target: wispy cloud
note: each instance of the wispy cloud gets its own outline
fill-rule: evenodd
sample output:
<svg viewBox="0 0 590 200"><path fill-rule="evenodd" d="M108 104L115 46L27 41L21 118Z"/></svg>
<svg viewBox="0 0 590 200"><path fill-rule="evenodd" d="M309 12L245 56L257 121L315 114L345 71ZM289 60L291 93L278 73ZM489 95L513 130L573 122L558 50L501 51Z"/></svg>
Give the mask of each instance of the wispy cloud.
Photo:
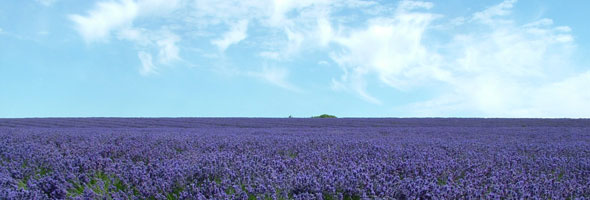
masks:
<svg viewBox="0 0 590 200"><path fill-rule="evenodd" d="M401 106L410 113L439 116L469 113L480 116L575 116L590 115L590 111L569 105L582 106L582 102L590 100L583 92L590 72L578 68L570 55L577 49L571 28L547 18L522 23L513 16L517 0L507 0L479 11L451 18L434 12L435 3L405 0L392 5L377 1L345 0L307 0L295 1L273 0L229 0L225 1L205 0L181 1L145 0L100 1L84 15L69 15L76 29L88 44L106 42L112 39L131 41L137 50L141 68L140 73L146 75L162 72L160 65L172 65L181 59L180 53L184 47L205 42L201 56L211 60L232 59L220 55L211 56L215 50L222 52L239 45L250 45L248 55L259 55L248 62L254 65L292 66L303 59L307 63L317 63L301 57L311 54L333 63L342 73L333 77L325 77L335 91L347 91L370 103L388 105L388 99L383 99L384 94L368 92L377 84L394 92L405 93L436 85L436 91L429 95L429 99ZM259 79L281 88L298 92L303 91L288 81L291 69L287 67L264 67L258 70L233 65L226 72ZM141 19L158 19L164 23L147 23Z"/></svg>
<svg viewBox="0 0 590 200"><path fill-rule="evenodd" d="M484 23L491 23L499 22L503 21L498 19L495 17L500 17L509 15L511 12L514 5L517 1L515 0L506 0L501 3L497 5L488 8L480 12L476 12L473 16L473 20L478 21Z"/></svg>
<svg viewBox="0 0 590 200"><path fill-rule="evenodd" d="M156 43L159 49L159 58L160 62L164 64L168 64L174 61L176 61L181 60L179 54L179 49L177 45L177 44L180 40L180 37L175 34L168 32L164 32L164 34L160 38L156 40Z"/></svg>
<svg viewBox="0 0 590 200"><path fill-rule="evenodd" d="M341 52L333 52L331 58L344 70L344 75L339 79L332 82L340 88L349 88L356 92L365 100L375 103L380 101L366 92L366 78L376 75L384 83L394 88L403 89L413 82L424 76L445 79L448 75L437 68L439 57L422 44L422 39L429 24L435 19L436 15L428 13L412 12L412 9L421 8L429 9L432 5L422 2L414 2L402 1L399 6L400 7L394 16L390 18L379 18L371 20L366 29L354 30L349 33L334 37L333 42L344 48Z"/></svg>
<svg viewBox="0 0 590 200"><path fill-rule="evenodd" d="M400 92L411 91L422 86L437 85L442 93L429 100L413 103L402 107L410 114L436 116L457 115L463 113L472 113L477 116L564 116L568 117L587 116L590 112L575 107L583 107L582 102L590 100L582 91L588 73L582 71L582 76L577 74L570 55L576 46L570 28L566 26L554 26L552 19L542 19L519 25L513 18L511 14L516 1L508 0L469 16L461 17L461 23L456 23L456 18L447 23L444 16L427 11L435 5L425 2L401 1L392 17L378 17L368 20L366 27L359 29L341 27L327 43L338 45L343 49L331 52L331 58L344 72L340 78L332 80L332 87L337 90L350 90L369 103L381 104L383 101L367 92L368 80L374 78ZM437 31L434 27L440 24L448 24L461 27L466 31L454 33L449 42L436 38L427 38L429 33ZM432 44L423 43L426 37Z"/></svg>
<svg viewBox="0 0 590 200"><path fill-rule="evenodd" d="M112 31L116 29L132 25L133 20L138 16L139 8L137 4L132 0L123 0L121 1L114 1L98 2L93 10L89 11L86 16L78 15L70 15L69 17L75 24L76 28L86 41L89 42L104 40L108 39Z"/></svg>
<svg viewBox="0 0 590 200"><path fill-rule="evenodd" d="M181 60L177 43L182 39L178 35L172 32L167 28L162 26L158 29L135 27L133 23L138 17L155 16L163 17L168 13L178 8L180 2L176 0L141 0L137 1L131 0L122 0L118 1L106 1L98 2L92 10L88 11L87 15L69 15L79 33L87 43L102 42L110 41L112 33L117 36L116 39L127 40L135 43L140 49L138 54L141 64L140 72L142 75L155 74L157 67L152 60L152 54L148 53L154 49L158 51L158 60L160 64L169 64L174 61Z"/></svg>
<svg viewBox="0 0 590 200"><path fill-rule="evenodd" d="M153 63L151 54L141 51L139 52L138 53L138 58L140 59L141 63L141 67L139 71L140 71L141 75L147 76L148 75L157 74L156 69Z"/></svg>
<svg viewBox="0 0 590 200"><path fill-rule="evenodd" d="M216 39L211 41L212 44L216 45L219 49L222 52L226 50L230 45L239 43L239 42L243 40L247 37L248 21L246 20L241 20L237 22L232 24L231 23L230 29L229 31L223 34L222 38Z"/></svg>
<svg viewBox="0 0 590 200"><path fill-rule="evenodd" d="M303 90L296 86L292 84L287 80L288 78L289 73L287 69L285 68L272 67L268 67L264 66L261 71L251 71L244 73L248 76L255 77L279 87L295 92L302 92Z"/></svg>
<svg viewBox="0 0 590 200"><path fill-rule="evenodd" d="M516 1L506 1L480 12L475 13L467 25L476 25L481 27L464 33L456 34L451 42L446 45L447 52L438 64L445 72L449 73L448 79L442 79L446 85L446 92L430 100L409 105L408 110L414 110L418 114L438 116L455 115L462 113L472 113L477 116L522 117L526 116L531 117L553 116L558 117L574 117L589 116L590 112L581 102L590 101L590 97L583 92L584 84L589 81L587 72L577 74L571 57L571 53L575 47L570 28L565 26L554 26L552 19L543 19L520 25L510 18L511 9Z"/></svg>
<svg viewBox="0 0 590 200"><path fill-rule="evenodd" d="M411 11L415 9L430 9L435 6L434 5L434 4L430 2L418 1L404 0L400 2L397 8L397 13L402 12Z"/></svg>

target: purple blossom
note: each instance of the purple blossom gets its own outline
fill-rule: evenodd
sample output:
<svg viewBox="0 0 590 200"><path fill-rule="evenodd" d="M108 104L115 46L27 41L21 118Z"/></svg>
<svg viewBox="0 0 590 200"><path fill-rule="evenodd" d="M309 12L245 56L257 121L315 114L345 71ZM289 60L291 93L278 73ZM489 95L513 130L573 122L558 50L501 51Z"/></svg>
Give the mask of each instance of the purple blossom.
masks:
<svg viewBox="0 0 590 200"><path fill-rule="evenodd" d="M0 199L275 199L550 199L590 199L590 120L548 119L294 119L192 118L148 118L144 119L106 118L44 118L38 119L0 119Z"/></svg>

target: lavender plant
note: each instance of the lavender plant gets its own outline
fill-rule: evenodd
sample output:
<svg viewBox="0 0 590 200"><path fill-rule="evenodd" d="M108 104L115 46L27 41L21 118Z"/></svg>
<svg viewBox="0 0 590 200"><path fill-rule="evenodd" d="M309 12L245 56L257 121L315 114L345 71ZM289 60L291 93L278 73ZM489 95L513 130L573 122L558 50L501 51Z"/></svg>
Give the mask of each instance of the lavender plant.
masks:
<svg viewBox="0 0 590 200"><path fill-rule="evenodd" d="M170 118L123 119L119 118L56 118L52 119L0 119L0 199L332 199L590 199L590 120L485 119L308 119Z"/></svg>

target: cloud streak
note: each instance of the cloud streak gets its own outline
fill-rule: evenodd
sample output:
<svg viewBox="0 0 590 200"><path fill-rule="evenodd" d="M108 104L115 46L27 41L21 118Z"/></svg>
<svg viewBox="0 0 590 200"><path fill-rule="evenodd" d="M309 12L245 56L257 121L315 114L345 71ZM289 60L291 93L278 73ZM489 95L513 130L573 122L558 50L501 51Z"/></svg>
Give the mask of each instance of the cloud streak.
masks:
<svg viewBox="0 0 590 200"><path fill-rule="evenodd" d="M272 67L268 67L264 66L261 71L252 71L246 72L246 75L249 76L257 78L267 82L284 89L299 93L303 92L303 90L296 86L290 83L287 79L289 74L288 70L284 68Z"/></svg>
<svg viewBox="0 0 590 200"><path fill-rule="evenodd" d="M229 31L223 34L222 38L213 40L212 39L211 43L217 46L219 50L223 52L224 51L231 45L236 44L243 40L247 37L248 21L246 20L241 20L236 23L232 24Z"/></svg>
<svg viewBox="0 0 590 200"><path fill-rule="evenodd" d="M141 67L139 71L141 74L142 75L146 76L154 74L156 74L156 68L153 63L151 54L141 51L139 52L138 53L138 58L140 59L141 63Z"/></svg>

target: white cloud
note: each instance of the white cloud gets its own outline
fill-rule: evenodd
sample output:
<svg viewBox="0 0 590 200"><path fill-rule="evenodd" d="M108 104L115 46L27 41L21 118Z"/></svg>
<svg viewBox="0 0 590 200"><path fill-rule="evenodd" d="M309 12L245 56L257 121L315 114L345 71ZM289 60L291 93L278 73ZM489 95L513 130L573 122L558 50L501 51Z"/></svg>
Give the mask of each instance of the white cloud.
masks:
<svg viewBox="0 0 590 200"><path fill-rule="evenodd" d="M331 41L335 35L334 31L330 22L329 19L325 18L319 18L317 22L317 32L316 34L318 38L320 46L324 47L328 45Z"/></svg>
<svg viewBox="0 0 590 200"><path fill-rule="evenodd" d="M69 15L70 19L75 22L76 28L87 42L93 42L108 39L112 30L120 28L130 26L135 18L137 17L139 10L138 4L131 0L124 0L116 2L117 1L98 2L93 10L89 11L87 16L75 15Z"/></svg>
<svg viewBox="0 0 590 200"><path fill-rule="evenodd" d="M497 5L488 8L480 12L476 12L473 16L473 20L480 21L484 23L501 22L503 21L495 19L497 17L506 16L510 14L513 7L517 0L506 0L501 3Z"/></svg>
<svg viewBox="0 0 590 200"><path fill-rule="evenodd" d="M263 80L276 86L295 92L302 92L302 90L289 82L287 80L289 73L287 69L286 68L270 67L265 67L267 66L263 67L261 71L251 71L246 73L246 75L253 77L255 77Z"/></svg>
<svg viewBox="0 0 590 200"><path fill-rule="evenodd" d="M182 39L178 34L174 34L172 30L193 33L199 32L199 37L207 37L220 51L224 51L231 46L239 43L247 38L248 27L251 22L269 32L268 41L258 41L261 45L271 47L258 52L261 57L275 60L284 59L299 53L302 47L319 42L320 46L327 46L334 34L328 16L331 9L338 7L365 7L375 4L372 2L357 0L336 1L332 0L310 0L296 1L274 0L231 0L225 1L203 0L186 1L180 0L107 0L99 2L85 14L74 14L69 16L75 28L87 43L111 41L113 34L115 39L131 41L135 44L138 51L149 52L158 52L149 55L158 55L157 59L160 64L167 64L175 60L180 60L178 42ZM228 26L228 31L219 38L212 38L217 32L208 32L212 26ZM146 23L143 19L167 21L162 26L156 27L151 23ZM169 32L176 37L163 37L162 32Z"/></svg>
<svg viewBox="0 0 590 200"><path fill-rule="evenodd" d="M159 61L164 64L168 64L174 61L180 60L179 52L179 48L177 47L176 43L180 41L180 37L174 34L167 32L164 36L164 37L160 39L156 42L160 50L159 51Z"/></svg>
<svg viewBox="0 0 590 200"><path fill-rule="evenodd" d="M239 43L239 42L243 40L247 37L248 21L246 20L241 20L231 25L229 31L223 34L222 38L214 40L210 42L215 45L219 48L220 51L225 51L230 45Z"/></svg>
<svg viewBox="0 0 590 200"><path fill-rule="evenodd" d="M137 5L139 8L140 12L140 16L160 15L164 15L176 10L182 5L183 5L182 0L137 0Z"/></svg>
<svg viewBox="0 0 590 200"><path fill-rule="evenodd" d="M70 20L74 22L77 30L87 42L104 41L109 39L111 32L116 31L126 30L132 27L134 21L139 17L143 17L155 15L165 15L177 9L180 5L180 0L119 0L117 1L103 1L96 3L95 7L84 16L75 14L69 15Z"/></svg>
<svg viewBox="0 0 590 200"><path fill-rule="evenodd" d="M434 4L430 2L418 1L414 1L404 0L400 2L398 6L398 12L405 12L410 11L416 9L421 9L419 8L426 9L431 9L434 5Z"/></svg>
<svg viewBox="0 0 590 200"><path fill-rule="evenodd" d="M243 35L238 31L231 31L236 25L235 21L245 20L258 26L258 30L267 31L266 41L258 41L259 45L268 48L263 50L258 54L265 58L279 60L284 60L299 53L303 47L307 49L320 45L324 46L328 44L333 33L330 25L329 14L333 9L345 8L360 8L370 6L375 4L374 2L357 0L303 0L299 1L281 0L231 0L225 1L203 0L196 0L194 6L196 10L189 20L201 28L205 28L211 25L228 24L230 30L227 34L232 33L238 38ZM231 45L233 40L221 38L213 39L217 47L222 50L227 46Z"/></svg>
<svg viewBox="0 0 590 200"><path fill-rule="evenodd" d="M70 16L80 34L87 42L106 41L114 34L116 39L134 42L142 66L140 73L145 75L157 73L159 65L169 65L180 59L180 41L195 40L210 41L221 53L233 45L255 45L262 62L294 62L298 55L309 53L320 56L329 55L329 60L342 70L342 75L332 79L332 87L336 90L351 91L368 102L385 105L385 100L369 92L375 83L392 88L391 92L407 92L435 85L440 94L424 101L407 105L408 112L423 115L443 116L470 113L476 116L575 116L590 115L586 108L577 109L590 99L583 91L583 85L587 85L590 72L579 73L570 56L576 46L571 28L547 18L521 24L513 19L512 12L517 0L507 0L482 11L450 19L430 11L435 5L430 2L401 0L394 9L378 2L354 0L303 0L299 1L279 0L233 0L221 1L211 0L175 1L153 0L113 0L99 3L85 15L74 15ZM302 91L288 81L289 68L263 67L259 72L229 67L228 73L257 78L279 87L294 91ZM144 17L148 19L162 19L164 25L158 26L141 21ZM220 59L220 55L212 55L207 49L199 52L211 59ZM176 10L187 1L192 5L186 10ZM228 30L220 35L215 30ZM342 17L342 9L349 17Z"/></svg>
<svg viewBox="0 0 590 200"><path fill-rule="evenodd" d="M92 10L88 11L87 15L70 15L69 17L74 23L77 30L87 43L103 41L108 41L113 33L115 34L117 39L130 41L135 43L139 49L138 56L142 64L140 71L141 75L153 74L156 70L157 66L153 64L152 55L148 53L152 49L158 49L158 61L162 64L169 64L175 61L180 60L179 51L177 44L181 39L178 35L172 32L167 28L163 26L155 30L151 28L134 27L134 21L141 17L147 17L154 16L163 18L169 13L175 10L181 5L180 0L121 0L117 1L104 1L98 2Z"/></svg>
<svg viewBox="0 0 590 200"><path fill-rule="evenodd" d="M193 5L194 11L189 19L194 22L202 26L225 23L239 20L258 21L261 25L270 27L281 28L288 26L293 25L293 17L287 14L294 11L300 14L300 10L312 8L325 8L333 6L364 6L372 4L364 1L356 0L337 1L335 0L302 0L298 1L284 0L228 0L224 1L210 0L195 0ZM295 16L295 18L303 17L305 16Z"/></svg>
<svg viewBox="0 0 590 200"><path fill-rule="evenodd" d="M431 9L432 3L402 1L391 18L372 18L364 29L346 29L337 31L329 42L343 48L331 53L332 60L341 67L343 74L340 78L332 80L333 89L352 91L368 102L379 104L383 102L367 92L369 79L376 77L379 82L403 92L426 86L437 85L440 95L424 101L402 106L407 112L422 116L454 116L469 113L475 116L492 116L507 117L528 116L532 117L549 116L577 117L590 115L589 109L582 108L585 102L590 102L590 96L584 93L583 85L588 85L590 72L586 72L579 75L571 62L571 53L575 49L574 39L568 26L555 26L552 19L542 19L521 25L511 19L511 9L516 1L508 0L472 15L468 21L464 17L451 19L448 24L455 26L463 26L464 31L456 33L448 43L441 39L426 38L436 43L425 44L425 38L430 32L438 29L430 29L435 19L442 19L435 14L427 12L416 12L416 8Z"/></svg>
<svg viewBox="0 0 590 200"><path fill-rule="evenodd" d="M287 43L285 51L284 49L284 54L288 55L297 53L300 49L305 37L302 33L296 32L292 30L289 28L285 28L285 32L287 36Z"/></svg>
<svg viewBox="0 0 590 200"><path fill-rule="evenodd" d="M145 76L155 74L157 73L155 65L153 63L151 54L141 51L139 52L138 53L138 58L140 59L141 63L140 74Z"/></svg>
<svg viewBox="0 0 590 200"><path fill-rule="evenodd" d="M229 46L238 42L246 38L246 34L248 22L255 24L264 31L268 31L268 41L261 41L262 45L272 47L265 50L262 55L274 55L272 56L262 56L272 59L283 59L298 53L304 41L314 37L315 32L308 30L308 21L312 20L314 21L319 17L326 14L327 10L332 6L343 4L342 2L329 0L307 0L299 1L271 0L239 1L235 0L225 1L195 0L195 6L196 10L194 15L190 19L199 25L199 27L207 27L210 25L227 24L230 30L220 38L216 38L211 42L215 45L222 51ZM288 13L296 13L294 16ZM358 3L357 1L349 1L351 2Z"/></svg>
<svg viewBox="0 0 590 200"><path fill-rule="evenodd" d="M337 5L337 2L330 0L301 0L297 1L283 0L272 0L271 3L272 7L271 11L268 16L268 24L272 26L279 27L288 27L292 25L298 19L291 19L293 18L286 15L293 11L298 11L299 18L305 18L307 14L316 15L318 10L323 10L328 9L332 6ZM310 12L306 12L302 10L307 9L306 11L313 10Z"/></svg>
<svg viewBox="0 0 590 200"><path fill-rule="evenodd" d="M366 78L375 75L385 84L398 89L403 89L422 78L446 79L448 75L437 68L438 56L430 52L422 43L422 38L427 27L436 16L432 14L424 13L408 12L412 9L417 7L428 8L432 6L425 3L410 3L404 0L399 7L408 6L408 8L400 8L394 17L370 20L367 29L355 30L347 35L336 37L333 42L343 47L343 52L333 52L331 58L343 69L344 73L340 80L333 80L334 88L349 88L356 92L364 99L370 102L380 102L377 98L373 97L366 92Z"/></svg>
<svg viewBox="0 0 590 200"><path fill-rule="evenodd" d="M167 30L152 31L148 31L144 29L132 28L127 28L129 29L124 29L118 32L118 38L122 40L128 40L133 42L137 45L141 52L144 56L142 63L146 63L145 60L147 60L146 51L150 51L150 49L157 49L158 54L157 59L158 63L165 65L168 65L181 60L179 53L181 53L177 43L181 41L181 38L177 35ZM159 67L151 62L150 63L150 68L153 72L155 70ZM150 61L152 59L150 54ZM142 66L146 66L145 64ZM140 73L144 73L140 71Z"/></svg>
<svg viewBox="0 0 590 200"><path fill-rule="evenodd" d="M578 75L571 62L571 53L575 47L573 38L570 34L571 28L564 26L553 27L552 19L543 19L522 25L518 24L509 18L513 1L506 1L484 11L476 13L471 25L483 25L488 27L481 30L474 30L455 35L454 39L447 46L447 51L441 63L441 68L450 73L449 79L444 80L447 89L443 94L430 100L416 103L406 107L419 115L440 116L449 116L471 113L475 116L516 117L581 117L590 115L590 110L584 108L584 102L590 102L590 96L585 93L583 86L589 83L589 72Z"/></svg>
<svg viewBox="0 0 590 200"><path fill-rule="evenodd" d="M205 26L224 23L233 22L241 20L248 20L248 21L264 17L270 8L269 1L261 0L227 0L223 1L213 0L195 0L193 5L194 11L188 19L200 26Z"/></svg>

